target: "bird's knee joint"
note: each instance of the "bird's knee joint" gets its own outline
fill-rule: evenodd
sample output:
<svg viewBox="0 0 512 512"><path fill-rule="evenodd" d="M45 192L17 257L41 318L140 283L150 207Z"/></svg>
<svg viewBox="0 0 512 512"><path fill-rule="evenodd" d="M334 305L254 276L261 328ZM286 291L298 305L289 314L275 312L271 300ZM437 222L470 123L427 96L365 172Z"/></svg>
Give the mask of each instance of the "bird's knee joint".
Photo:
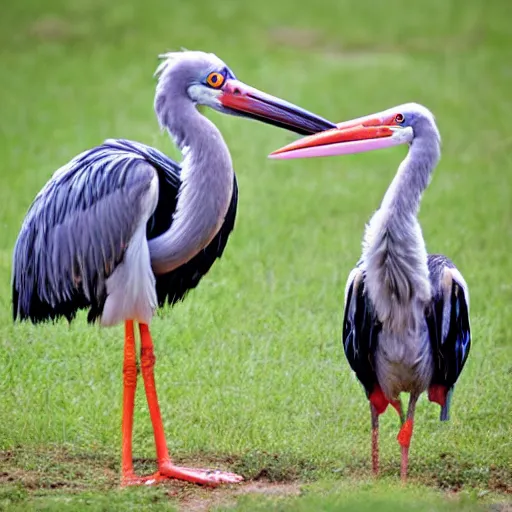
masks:
<svg viewBox="0 0 512 512"><path fill-rule="evenodd" d="M136 385L137 375L137 367L135 363L134 362L132 363L125 363L123 366L123 374L125 385L130 386L134 386Z"/></svg>
<svg viewBox="0 0 512 512"><path fill-rule="evenodd" d="M141 355L141 367L143 372L145 371L152 370L155 364L156 360L154 353L152 348L142 348Z"/></svg>

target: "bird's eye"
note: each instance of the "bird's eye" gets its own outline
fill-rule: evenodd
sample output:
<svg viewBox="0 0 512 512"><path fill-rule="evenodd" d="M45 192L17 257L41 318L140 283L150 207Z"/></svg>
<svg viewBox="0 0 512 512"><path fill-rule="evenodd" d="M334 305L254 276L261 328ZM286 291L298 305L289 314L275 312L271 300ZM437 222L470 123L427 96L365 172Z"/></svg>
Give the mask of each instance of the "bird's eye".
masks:
<svg viewBox="0 0 512 512"><path fill-rule="evenodd" d="M206 80L207 84L211 87L216 88L220 88L223 84L225 80L225 76L220 73L216 72L211 72L208 76Z"/></svg>
<svg viewBox="0 0 512 512"><path fill-rule="evenodd" d="M403 114L399 113L395 115L395 121L398 125L399 124L403 123L405 119Z"/></svg>

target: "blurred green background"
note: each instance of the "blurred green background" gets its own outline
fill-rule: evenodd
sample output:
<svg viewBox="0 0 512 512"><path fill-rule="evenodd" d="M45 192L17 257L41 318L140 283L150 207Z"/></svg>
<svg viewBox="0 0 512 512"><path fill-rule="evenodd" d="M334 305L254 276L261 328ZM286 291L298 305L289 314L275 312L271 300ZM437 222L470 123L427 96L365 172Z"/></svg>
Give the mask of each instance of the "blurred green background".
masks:
<svg viewBox="0 0 512 512"><path fill-rule="evenodd" d="M220 128L231 150L240 188L238 222L224 256L183 304L161 313L152 324L157 356L156 376L170 449L178 459L227 466L261 482L287 482L304 497L242 499L238 509L348 510L342 503L379 503L378 507L430 510L477 508L507 501L512 490L512 406L510 402L512 367L512 159L512 97L512 4L507 0L392 0L242 1L22 0L1 5L0 28L0 506L24 509L111 509L187 507L188 493L198 493L199 503L223 506L222 494L166 486L118 493L122 348L122 326L106 330L86 326L84 314L72 325L11 325L10 280L12 250L21 222L33 198L53 172L76 154L111 137L131 138L158 147L179 160L180 155L158 127L152 107L158 53L185 47L217 53L243 81L338 122L414 100L434 111L443 139L443 158L422 203L420 218L429 251L449 254L463 273L470 287L473 340L471 355L456 390L450 424L438 423L438 407L420 400L410 462L411 488L400 498L397 420L390 412L382 421L383 484L369 479L370 419L365 395L346 363L340 343L343 293L346 277L358 258L364 226L383 195L405 153L405 147L340 158L285 162L268 161L266 154L296 137L274 127L205 112ZM135 427L135 455L153 459L152 433L143 396L139 393ZM138 468L150 471L152 463L141 458Z"/></svg>

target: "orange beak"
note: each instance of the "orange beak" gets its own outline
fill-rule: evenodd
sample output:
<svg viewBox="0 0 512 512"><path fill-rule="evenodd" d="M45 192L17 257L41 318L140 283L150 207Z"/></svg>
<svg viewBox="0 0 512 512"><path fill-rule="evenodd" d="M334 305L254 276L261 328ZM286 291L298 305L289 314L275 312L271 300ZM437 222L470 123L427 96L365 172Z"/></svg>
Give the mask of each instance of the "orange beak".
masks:
<svg viewBox="0 0 512 512"><path fill-rule="evenodd" d="M385 120L378 116L372 115L341 123L335 128L300 139L271 153L268 158L277 159L292 159L357 153L384 148L412 141L412 130L401 126L394 121L394 116L386 116Z"/></svg>

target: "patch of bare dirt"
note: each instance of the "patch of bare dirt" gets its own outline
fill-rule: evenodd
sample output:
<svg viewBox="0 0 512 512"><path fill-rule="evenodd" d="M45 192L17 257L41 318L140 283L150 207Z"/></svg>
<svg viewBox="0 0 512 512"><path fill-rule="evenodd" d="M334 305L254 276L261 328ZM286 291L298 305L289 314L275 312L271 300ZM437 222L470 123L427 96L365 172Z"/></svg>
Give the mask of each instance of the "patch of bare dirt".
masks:
<svg viewBox="0 0 512 512"><path fill-rule="evenodd" d="M62 448L26 451L16 450L0 452L0 486L16 484L21 486L30 493L44 491L48 493L54 491L64 491L72 493L78 493L88 490L103 491L119 487L119 470L117 462L104 455L78 453ZM234 505L240 496L252 494L275 496L299 496L301 483L295 482L274 482L269 479L264 468L253 479L244 481L240 484L210 488L172 480L159 484L162 492L175 502L181 511L205 512L220 506ZM197 467L211 466L227 469L236 462L232 457L221 457L204 460L201 456L190 459L177 459L177 463ZM151 474L156 468L155 460L150 458L135 458L134 463L137 474Z"/></svg>
<svg viewBox="0 0 512 512"><path fill-rule="evenodd" d="M108 491L119 487L119 461L114 457L100 453L86 453L60 448L16 449L0 452L0 486L21 485L29 494L43 491L48 494L56 492L80 493L86 491ZM177 458L176 463L194 467L215 467L221 469L232 469L250 478L241 484L211 488L197 486L185 482L173 481L164 482L159 485L160 496L169 498L183 511L199 512L208 511L220 506L233 506L241 496L255 494L276 497L300 496L304 480L297 468L300 464L296 461L290 463L290 467L282 461L284 467L272 467L272 457L253 461L247 466L235 457L199 457ZM499 493L505 500L512 491L512 474L508 468L491 466L484 480L470 465L457 463L447 455L443 455L443 462L441 466L414 467L410 475L410 482L440 488L447 496L456 495L465 489L476 488ZM369 478L370 472L367 462L361 463L355 460L353 465L345 466L336 471L341 480L347 479L356 481ZM150 474L157 468L153 458L139 458L134 461L137 474ZM398 466L394 463L384 463L381 468L382 476L398 478ZM512 512L510 503L496 505L492 512Z"/></svg>
<svg viewBox="0 0 512 512"><path fill-rule="evenodd" d="M284 497L300 495L300 484L296 483L277 483L265 481L248 481L237 485L220 487L211 489L197 487L177 482L171 482L164 484L169 487L167 495L178 503L179 510L190 512L206 512L220 506L235 506L238 497L251 494L264 495L275 497L283 496Z"/></svg>
<svg viewBox="0 0 512 512"><path fill-rule="evenodd" d="M248 482L247 484L240 487L235 494L239 495L242 494L263 494L277 496L299 496L301 487L299 483L277 483L261 481L257 482Z"/></svg>
<svg viewBox="0 0 512 512"><path fill-rule="evenodd" d="M44 489L65 489L73 492L77 492L93 488L112 488L120 481L118 475L111 460L102 455L75 454L63 448L50 450L46 449L40 450L35 448L29 451L19 450L12 450L0 452L0 484L19 484L29 491Z"/></svg>
<svg viewBox="0 0 512 512"><path fill-rule="evenodd" d="M510 503L494 503L496 504L491 504L489 508L489 512L512 512L512 504Z"/></svg>

